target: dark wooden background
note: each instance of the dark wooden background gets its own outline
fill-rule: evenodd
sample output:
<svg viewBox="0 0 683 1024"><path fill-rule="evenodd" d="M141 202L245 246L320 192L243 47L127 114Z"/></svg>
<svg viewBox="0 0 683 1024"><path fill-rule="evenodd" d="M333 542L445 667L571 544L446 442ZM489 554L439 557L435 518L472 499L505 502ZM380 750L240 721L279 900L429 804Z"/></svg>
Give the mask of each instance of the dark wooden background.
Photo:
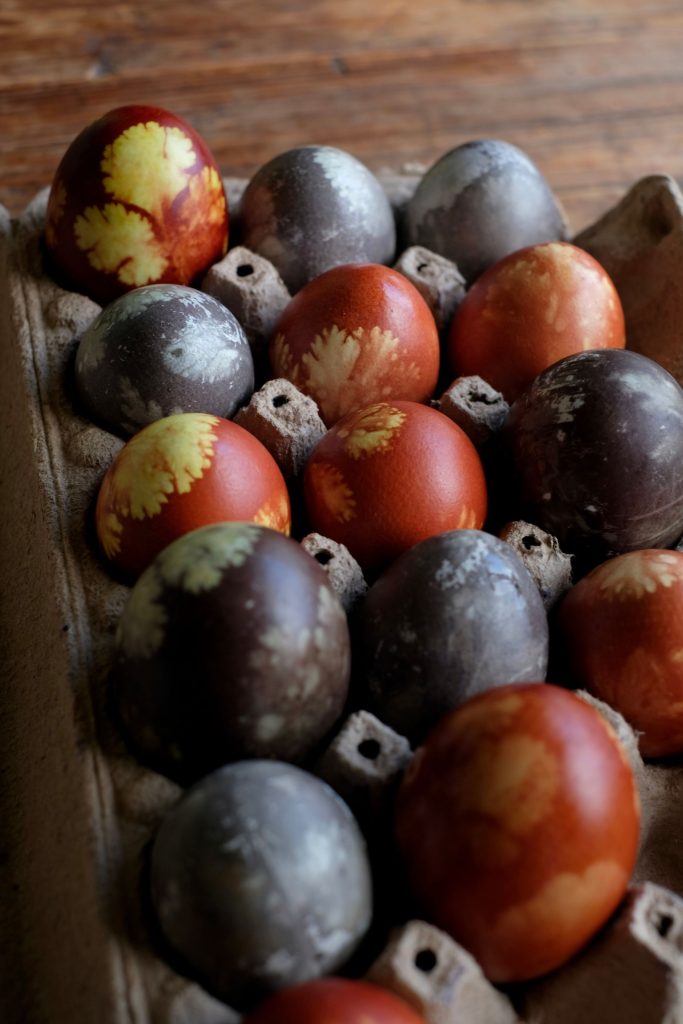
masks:
<svg viewBox="0 0 683 1024"><path fill-rule="evenodd" d="M458 143L477 137L503 137L526 150L546 174L578 230L606 208L638 177L656 171L683 177L683 4L678 0L379 0L201 0L135 3L71 0L0 0L0 201L16 214L40 187L47 185L64 149L83 126L111 107L133 101L158 103L189 119L206 139L224 172L250 176L263 161L296 144L316 141L346 148L374 169L410 162L428 163Z"/></svg>

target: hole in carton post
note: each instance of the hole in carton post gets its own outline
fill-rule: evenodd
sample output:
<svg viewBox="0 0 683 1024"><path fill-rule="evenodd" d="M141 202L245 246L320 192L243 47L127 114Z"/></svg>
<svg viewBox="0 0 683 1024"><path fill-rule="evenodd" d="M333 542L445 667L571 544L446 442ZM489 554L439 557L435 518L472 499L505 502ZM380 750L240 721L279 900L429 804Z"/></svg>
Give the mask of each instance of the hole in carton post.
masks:
<svg viewBox="0 0 683 1024"><path fill-rule="evenodd" d="M372 761L376 760L381 752L381 744L375 739L370 738L364 740L359 743L357 748L359 753L365 758Z"/></svg>
<svg viewBox="0 0 683 1024"><path fill-rule="evenodd" d="M417 267L417 271L418 273L422 273L428 268L429 264L426 262L421 262Z"/></svg>
<svg viewBox="0 0 683 1024"><path fill-rule="evenodd" d="M522 542L524 546L529 551L532 547L541 546L541 541L535 536L530 534L523 537Z"/></svg>
<svg viewBox="0 0 683 1024"><path fill-rule="evenodd" d="M236 268L236 272L237 276L242 277L246 277L252 275L254 272L254 268L251 264L245 263L246 264L241 264Z"/></svg>
<svg viewBox="0 0 683 1024"><path fill-rule="evenodd" d="M437 957L433 950L425 948L418 951L414 960L415 966L421 971L428 974L436 967L437 961Z"/></svg>
<svg viewBox="0 0 683 1024"><path fill-rule="evenodd" d="M280 407L289 403L289 398L285 395L280 394L273 397L272 403L274 407Z"/></svg>
<svg viewBox="0 0 683 1024"><path fill-rule="evenodd" d="M333 553L328 550L324 549L317 552L314 557L322 565L327 565L331 561L333 557Z"/></svg>
<svg viewBox="0 0 683 1024"><path fill-rule="evenodd" d="M657 923L657 930L662 937L666 938L674 923L674 919L669 915L662 915Z"/></svg>

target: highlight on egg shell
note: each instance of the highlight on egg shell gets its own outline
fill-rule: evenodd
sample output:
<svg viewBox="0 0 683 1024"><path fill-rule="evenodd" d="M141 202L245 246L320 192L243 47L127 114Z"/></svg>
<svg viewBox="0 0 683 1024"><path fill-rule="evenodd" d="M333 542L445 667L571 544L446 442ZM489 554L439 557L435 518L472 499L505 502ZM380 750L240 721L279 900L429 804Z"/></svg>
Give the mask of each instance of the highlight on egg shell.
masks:
<svg viewBox="0 0 683 1024"><path fill-rule="evenodd" d="M209 523L240 520L250 521L288 534L291 527L290 501L285 481L274 459L261 443L244 429L231 421L203 413L184 413L156 420L133 436L114 459L101 484L95 510L96 531L103 553L116 568L129 575L138 575L167 544L183 534Z"/></svg>
<svg viewBox="0 0 683 1024"><path fill-rule="evenodd" d="M243 1024L426 1024L425 1020L409 1004L387 989L361 980L333 977L325 977L289 987L273 995L245 1018Z"/></svg>
<svg viewBox="0 0 683 1024"><path fill-rule="evenodd" d="M59 281L104 305L132 288L154 283L192 284L227 251L228 209L222 181L215 159L198 133L183 118L156 106L132 105L114 109L84 129L68 148L57 169L48 202L45 238L50 267Z"/></svg>
<svg viewBox="0 0 683 1024"><path fill-rule="evenodd" d="M551 684L519 683L487 690L443 717L407 768L397 799L395 835L413 892L425 917L450 934L475 957L490 980L497 983L516 982L538 977L563 965L583 947L607 921L624 896L635 863L639 837L640 806L637 786L627 755L605 717L573 693Z"/></svg>
<svg viewBox="0 0 683 1024"><path fill-rule="evenodd" d="M407 548L436 533L459 528L481 529L487 513L487 493L483 467L474 445L459 427L436 409L413 402L397 401L374 404L348 413L331 428L314 449L304 470L304 495L309 521L316 532L344 544L365 570L378 572Z"/></svg>
<svg viewBox="0 0 683 1024"><path fill-rule="evenodd" d="M286 378L315 400L326 425L331 426L347 412L375 402L401 399L419 402L428 400L434 392L438 376L440 355L438 331L432 314L424 299L408 279L393 270L375 263L334 267L305 285L289 303L280 317L270 344L270 358L273 376Z"/></svg>

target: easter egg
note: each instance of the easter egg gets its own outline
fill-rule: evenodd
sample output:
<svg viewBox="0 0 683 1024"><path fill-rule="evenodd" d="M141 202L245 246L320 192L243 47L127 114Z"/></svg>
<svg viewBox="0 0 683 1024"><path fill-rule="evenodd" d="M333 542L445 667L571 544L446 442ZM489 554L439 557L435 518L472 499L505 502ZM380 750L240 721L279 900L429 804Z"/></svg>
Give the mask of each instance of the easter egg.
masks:
<svg viewBox="0 0 683 1024"><path fill-rule="evenodd" d="M309 519L315 531L345 545L366 570L377 571L414 544L434 534L457 528L480 529L487 511L487 494L483 468L475 447L463 431L440 411L414 402L396 401L371 405L348 413L333 426L315 447L304 470L304 496Z"/></svg>
<svg viewBox="0 0 683 1024"><path fill-rule="evenodd" d="M380 183L364 164L345 151L329 146L309 145L292 149L280 154L259 169L248 183L240 204L240 225L243 245L274 263L287 288L293 293L308 281L334 266L350 263L390 263L395 255L396 233L393 212Z"/></svg>
<svg viewBox="0 0 683 1024"><path fill-rule="evenodd" d="M204 525L227 520L247 520L287 533L290 529L290 503L285 481L274 459L263 445L243 428L228 420L204 413L184 413L156 420L133 436L118 454L108 469L100 486L95 513L96 532L103 552L112 565L128 574L139 574L167 544L183 534Z"/></svg>
<svg viewBox="0 0 683 1024"><path fill-rule="evenodd" d="M270 347L270 358L274 376L286 378L315 400L326 425L331 426L343 415L353 409L380 401L404 399L420 402L430 398L435 388L439 369L439 337L432 313L417 289L400 273L379 265L364 264L333 268L306 284L289 303L278 321Z"/></svg>
<svg viewBox="0 0 683 1024"><path fill-rule="evenodd" d="M277 993L269 998L244 1020L244 1024L425 1024L424 1018L418 1015L415 1010L392 992L366 981L344 978L326 977L292 986Z"/></svg>
<svg viewBox="0 0 683 1024"><path fill-rule="evenodd" d="M163 417L184 412L204 412L229 418L250 398L254 385L254 368L252 354L245 334L234 315L214 298L188 286L159 284L142 287L126 293L107 306L80 338L75 363L75 381L81 404L92 419L115 433L126 436Z"/></svg>
<svg viewBox="0 0 683 1024"><path fill-rule="evenodd" d="M132 288L157 282L193 284L227 249L228 219L226 199L218 167L206 144L190 125L171 112L154 106L130 105L114 109L84 129L70 145L56 171L48 202L45 238L50 267L60 283L91 298L103 305Z"/></svg>
<svg viewBox="0 0 683 1024"><path fill-rule="evenodd" d="M112 686L127 740L138 756L162 772L187 782L224 763L244 757L267 757L299 761L322 739L341 714L347 693L350 661L349 636L345 613L322 568L297 542L272 530L252 523L218 523L187 533L162 551L135 584L118 626Z"/></svg>

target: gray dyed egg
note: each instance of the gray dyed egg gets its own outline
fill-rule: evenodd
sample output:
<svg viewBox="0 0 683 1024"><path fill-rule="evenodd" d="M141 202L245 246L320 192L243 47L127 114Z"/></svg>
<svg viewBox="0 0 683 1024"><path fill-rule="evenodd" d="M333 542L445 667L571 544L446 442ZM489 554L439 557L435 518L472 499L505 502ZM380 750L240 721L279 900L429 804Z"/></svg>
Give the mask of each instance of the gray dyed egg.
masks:
<svg viewBox="0 0 683 1024"><path fill-rule="evenodd" d="M395 221L390 204L378 180L362 163L348 153L332 147L311 145L293 149L281 154L259 169L247 186L241 201L240 218L243 245L268 259L274 264L290 291L295 292L310 280L331 267L351 263L390 263L394 257L396 245Z"/></svg>
<svg viewBox="0 0 683 1024"><path fill-rule="evenodd" d="M152 903L167 942L208 990L242 1010L274 991L336 969L350 956L368 929L372 913L372 882L365 845L357 824L345 803L323 782L300 769L283 763L254 760L225 766L198 782L163 820L152 849L150 876Z"/></svg>
<svg viewBox="0 0 683 1024"><path fill-rule="evenodd" d="M528 245L567 238L567 231L562 212L547 182L528 156L512 144L497 140L477 140L460 145L447 153L432 166L420 182L405 211L406 244L423 246L453 261L469 283L489 266L509 253Z"/></svg>
<svg viewBox="0 0 683 1024"><path fill-rule="evenodd" d="M506 542L481 531L462 529L439 534L417 544L395 561L369 590L360 613L368 684L375 714L399 732L417 741L448 711L485 689L517 681L543 681L548 659L548 624L540 593L518 555Z"/></svg>
<svg viewBox="0 0 683 1024"><path fill-rule="evenodd" d="M214 298L190 287L170 284L158 284L139 288L127 293L108 305L83 334L76 354L75 373L77 391L86 413L101 425L120 435L127 436L159 418L183 412L203 412L229 418L249 399L254 387L254 367L250 347L241 326L232 313Z"/></svg>

